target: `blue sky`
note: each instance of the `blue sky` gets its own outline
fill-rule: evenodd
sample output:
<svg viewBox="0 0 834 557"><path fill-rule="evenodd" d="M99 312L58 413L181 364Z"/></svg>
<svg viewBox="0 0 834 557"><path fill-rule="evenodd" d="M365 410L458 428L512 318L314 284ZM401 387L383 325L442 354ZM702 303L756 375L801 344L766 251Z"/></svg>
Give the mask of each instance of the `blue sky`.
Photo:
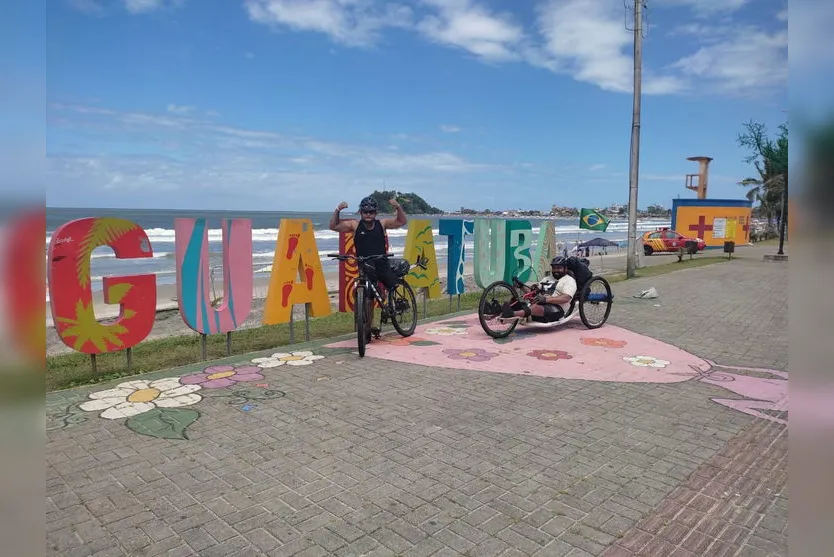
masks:
<svg viewBox="0 0 834 557"><path fill-rule="evenodd" d="M354 209L360 198L378 188L414 191L439 208L548 209L551 205L596 206L627 202L632 99L632 35L625 27L623 0L403 0L399 3L361 0L53 0L47 6L47 205L78 206L263 210L331 210L344 198ZM648 32L645 40L639 207L695 195L683 187L685 174L698 169L686 156L711 155L710 197L740 198L745 191L735 183L753 173L735 139L748 119L766 123L773 134L788 115L787 14L785 0L648 0Z"/></svg>

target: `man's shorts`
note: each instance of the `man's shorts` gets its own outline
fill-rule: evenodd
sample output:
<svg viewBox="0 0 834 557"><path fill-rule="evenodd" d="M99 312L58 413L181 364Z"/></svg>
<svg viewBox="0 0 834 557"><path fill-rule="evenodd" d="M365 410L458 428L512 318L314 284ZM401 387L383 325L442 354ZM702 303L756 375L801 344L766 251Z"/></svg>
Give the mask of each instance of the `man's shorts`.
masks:
<svg viewBox="0 0 834 557"><path fill-rule="evenodd" d="M369 278L373 281L381 281L389 291L394 288L397 279L388 259L386 258L381 259L373 260L369 262L374 268L374 271L369 272Z"/></svg>
<svg viewBox="0 0 834 557"><path fill-rule="evenodd" d="M565 316L565 312L561 306L556 304L543 304L542 306L544 310L544 316L540 317L536 316L531 316L531 319L538 322L549 323L557 321L561 319Z"/></svg>

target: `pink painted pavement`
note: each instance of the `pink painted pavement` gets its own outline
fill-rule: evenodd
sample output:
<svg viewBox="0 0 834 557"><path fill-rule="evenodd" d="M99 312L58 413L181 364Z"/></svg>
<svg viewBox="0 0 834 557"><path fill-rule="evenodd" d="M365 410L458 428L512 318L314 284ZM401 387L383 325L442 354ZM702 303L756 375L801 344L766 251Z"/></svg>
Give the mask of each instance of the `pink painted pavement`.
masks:
<svg viewBox="0 0 834 557"><path fill-rule="evenodd" d="M368 345L365 357L443 368L529 375L554 378L617 382L671 383L695 379L726 389L739 398L712 398L716 402L745 413L780 423L786 423L787 401L787 373L776 370L723 366L721 371L716 370L716 364L698 357L672 345L611 325L591 330L576 322L553 329L545 329L519 326L507 339L494 339L485 334L475 314L419 325L412 337L402 338L395 332L388 333ZM355 346L355 339L325 345L330 348ZM742 373L730 373L732 369L776 377L764 378Z"/></svg>

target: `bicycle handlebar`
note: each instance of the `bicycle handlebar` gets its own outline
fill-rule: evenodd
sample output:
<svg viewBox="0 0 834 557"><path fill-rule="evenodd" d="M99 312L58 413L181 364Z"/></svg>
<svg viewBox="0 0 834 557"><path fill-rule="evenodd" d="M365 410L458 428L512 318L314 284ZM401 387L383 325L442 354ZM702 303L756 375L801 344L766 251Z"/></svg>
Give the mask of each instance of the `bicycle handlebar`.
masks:
<svg viewBox="0 0 834 557"><path fill-rule="evenodd" d="M327 253L327 257L335 258L341 260L353 259L359 262L364 262L369 260L382 258L387 257L393 257L396 255L393 253L388 253L379 255L363 256L359 256L346 254L334 253ZM415 265L425 270L427 269L427 264L422 264L419 260Z"/></svg>
<svg viewBox="0 0 834 557"><path fill-rule="evenodd" d="M392 253L388 253L379 255L363 256L359 256L346 254L334 253L328 253L326 257L336 258L341 260L350 259L355 259L358 261L363 261L380 258L387 257L392 257L396 254Z"/></svg>

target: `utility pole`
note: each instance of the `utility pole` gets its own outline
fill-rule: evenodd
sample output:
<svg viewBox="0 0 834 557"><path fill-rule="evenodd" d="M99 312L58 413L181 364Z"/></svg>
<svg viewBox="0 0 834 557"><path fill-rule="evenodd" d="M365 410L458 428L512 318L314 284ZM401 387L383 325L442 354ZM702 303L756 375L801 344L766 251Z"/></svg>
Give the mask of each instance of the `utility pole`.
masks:
<svg viewBox="0 0 834 557"><path fill-rule="evenodd" d="M642 75L642 19L645 0L634 0L634 48L633 111L630 160L629 195L628 226L628 247L626 276L631 279L635 274L637 259L637 235L636 231L637 217L640 134L641 89Z"/></svg>

